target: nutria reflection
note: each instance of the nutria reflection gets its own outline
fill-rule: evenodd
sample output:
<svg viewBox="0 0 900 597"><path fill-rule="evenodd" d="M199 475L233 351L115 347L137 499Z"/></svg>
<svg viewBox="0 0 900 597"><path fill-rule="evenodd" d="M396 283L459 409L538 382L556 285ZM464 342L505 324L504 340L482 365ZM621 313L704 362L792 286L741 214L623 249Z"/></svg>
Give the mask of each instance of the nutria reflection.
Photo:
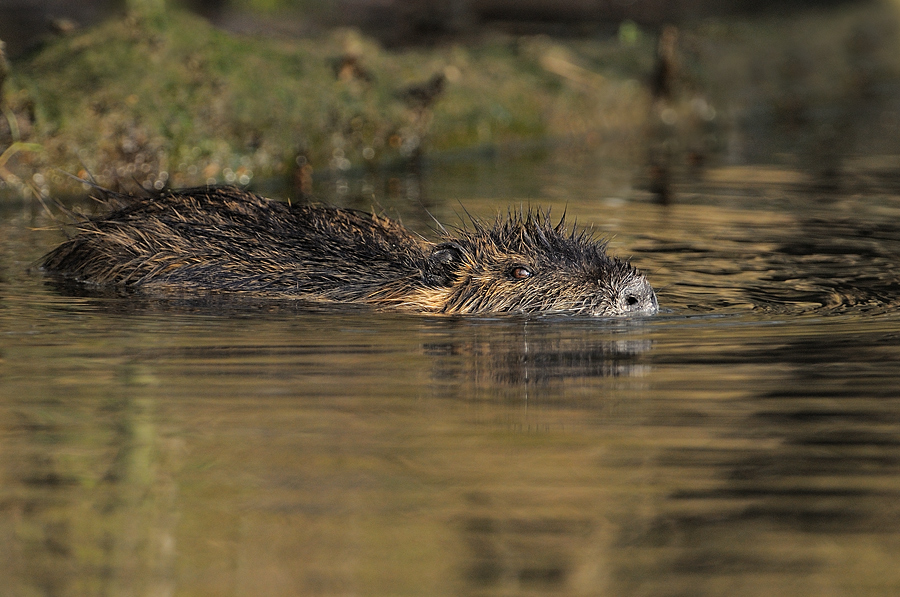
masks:
<svg viewBox="0 0 900 597"><path fill-rule="evenodd" d="M610 316L656 313L658 299L645 277L631 265L607 255L604 243L552 221L548 213L524 209L490 223L474 220L466 227L442 232L437 242L430 242L386 218L349 209L279 203L233 187L206 187L166 192L148 199L109 193L110 213L76 223L77 234L48 254L41 263L45 269L88 284L156 290L251 293L260 296L363 303L382 308L428 313L464 314L513 312L526 313L556 313Z"/></svg>

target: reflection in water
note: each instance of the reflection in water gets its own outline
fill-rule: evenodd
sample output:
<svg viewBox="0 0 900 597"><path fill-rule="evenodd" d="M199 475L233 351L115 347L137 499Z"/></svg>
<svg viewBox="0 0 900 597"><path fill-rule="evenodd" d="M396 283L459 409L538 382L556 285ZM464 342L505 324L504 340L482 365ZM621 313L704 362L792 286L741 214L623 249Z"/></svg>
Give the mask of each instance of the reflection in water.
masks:
<svg viewBox="0 0 900 597"><path fill-rule="evenodd" d="M28 588L50 595L74 595L97 592L116 593L170 593L173 585L174 546L171 485L156 468L164 464L157 453L152 400L141 396L137 387L134 396L95 397L78 392L51 392L15 405L4 402L8 424L4 429L3 454L4 512L16 523L5 530L4 544L12 547L3 559L4 582L12 594L27 594Z"/></svg>
<svg viewBox="0 0 900 597"><path fill-rule="evenodd" d="M808 578L804 594L814 594L811 587L865 586L864 594L888 595L897 588L900 577L891 564L900 527L898 486L885 480L894 478L900 468L900 437L895 426L900 414L896 393L875 380L884 375L893 377L898 357L894 331L867 333L862 343L858 330L872 327L860 321L833 332L827 340L813 332L823 323L817 322L786 338L783 333L773 333L768 344L758 337L759 347L737 346L727 352L735 364L765 366L772 372L761 386L717 414L699 406L708 418L698 426L713 432L708 443L666 448L659 453L658 465L667 471L667 491L655 514L628 532L628 543L638 551L649 548L660 552L650 568L640 564L629 566L636 579L643 574L659 574L696 594L715 593L716 581L725 579L743 589L737 594L791 594L788 577ZM842 580L862 569L878 574L866 579ZM836 551L823 547L832 541L844 547ZM681 366L697 361L688 357Z"/></svg>
<svg viewBox="0 0 900 597"><path fill-rule="evenodd" d="M542 386L552 381L596 377L634 376L643 374L645 366L641 365L640 355L651 349L651 343L635 334L642 322L614 323L608 320L600 324L572 325L572 320L546 318L550 321L530 321L522 318L520 325L506 330L504 334L498 336L496 326L476 325L462 334L448 337L449 342L424 344L425 353L434 357L434 378L436 382L449 381L455 386L464 381L471 386L469 395L473 398L480 397L483 387L492 399L495 395L498 387L511 386L521 387ZM622 336L618 339L609 339L609 329L617 329ZM599 326L603 326L604 336L594 336L590 332Z"/></svg>
<svg viewBox="0 0 900 597"><path fill-rule="evenodd" d="M857 322L833 329L819 319L795 326L749 320L699 318L691 330L673 319L636 325L571 326L518 321L436 323L407 317L375 325L361 314L252 316L236 321L169 313L166 319L120 316L115 327L132 331L104 341L120 344L117 359L87 339L27 349L49 356L75 348L76 359L50 366L47 381L15 375L22 357L7 358L4 373L24 397L32 385L44 399L4 397L4 410L19 412L4 429L4 505L17 555L3 563L20 585L55 594L82 594L84 586L127 592L253 589L270 594L418 594L416 589L453 594L719 594L724 581L732 595L797 595L797 584L861 583L871 564L889 566L897 527L898 405L888 380L896 380L896 326L885 332L861 330ZM542 378L516 379L475 372L506 369L514 354L526 358L533 347L563 347L566 365ZM593 359L648 363L639 378L605 376ZM884 589L898 586L895 572L880 579ZM335 331L327 342L315 337L322 325ZM865 550L843 562L853 545ZM233 343L242 327L246 344Z"/></svg>
<svg viewBox="0 0 900 597"><path fill-rule="evenodd" d="M357 308L212 297L156 297L62 291L26 269L56 240L33 233L47 224L27 209L3 214L0 241L0 575L9 594L500 595L896 595L900 586L896 557L900 538L900 404L897 399L900 323L897 314L900 205L888 170L860 170L859 180L879 192L817 196L813 206L797 172L738 168L716 172L667 207L637 201L597 204L581 173L565 183L536 177L510 182L494 205L484 200L472 210L482 214L509 204L509 195L551 189L582 222L596 222L613 240L614 253L634 258L659 289L663 314L628 320L538 317L457 318L402 316ZM437 195L473 183L461 176Z"/></svg>
<svg viewBox="0 0 900 597"><path fill-rule="evenodd" d="M848 3L841 18L828 21L824 12L813 18L773 18L741 25L676 29L673 25L662 28L657 39L655 64L647 86L651 100L646 129L642 183L662 205L677 201L682 192L691 193L704 165L788 164L811 177L811 186L820 192L846 192L852 187L854 156L895 155L898 151L897 138L900 90L897 63L897 11L891 3Z"/></svg>

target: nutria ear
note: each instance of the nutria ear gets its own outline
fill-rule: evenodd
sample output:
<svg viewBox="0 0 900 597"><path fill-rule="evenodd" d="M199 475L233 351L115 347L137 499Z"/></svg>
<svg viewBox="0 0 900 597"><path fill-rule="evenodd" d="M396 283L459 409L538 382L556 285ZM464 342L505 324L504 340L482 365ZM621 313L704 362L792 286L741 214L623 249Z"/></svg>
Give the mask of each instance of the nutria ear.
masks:
<svg viewBox="0 0 900 597"><path fill-rule="evenodd" d="M455 242L446 242L435 246L429 259L429 261L443 264L447 264L461 260L464 250L462 246Z"/></svg>
<svg viewBox="0 0 900 597"><path fill-rule="evenodd" d="M424 274L426 283L430 285L446 286L451 284L454 278L453 274L463 257L464 251L463 247L457 243L453 242L447 242L435 246L427 261Z"/></svg>

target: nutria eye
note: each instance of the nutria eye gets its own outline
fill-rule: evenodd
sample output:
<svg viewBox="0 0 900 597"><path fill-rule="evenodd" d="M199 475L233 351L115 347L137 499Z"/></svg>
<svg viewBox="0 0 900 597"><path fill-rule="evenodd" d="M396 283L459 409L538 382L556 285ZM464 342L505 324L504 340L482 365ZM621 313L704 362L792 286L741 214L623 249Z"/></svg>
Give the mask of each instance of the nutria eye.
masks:
<svg viewBox="0 0 900 597"><path fill-rule="evenodd" d="M638 298L632 295L628 295L630 296L626 297L626 301L627 305L632 306L638 303Z"/></svg>
<svg viewBox="0 0 900 597"><path fill-rule="evenodd" d="M529 270L524 267L517 267L512 269L510 273L511 277L518 280L529 278L532 274Z"/></svg>

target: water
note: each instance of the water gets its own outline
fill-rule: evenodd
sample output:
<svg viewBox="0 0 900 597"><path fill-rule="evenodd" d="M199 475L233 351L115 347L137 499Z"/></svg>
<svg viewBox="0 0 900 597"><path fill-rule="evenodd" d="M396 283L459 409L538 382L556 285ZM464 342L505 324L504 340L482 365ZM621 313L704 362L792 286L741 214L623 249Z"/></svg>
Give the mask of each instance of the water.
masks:
<svg viewBox="0 0 900 597"><path fill-rule="evenodd" d="M399 177L385 186L402 192L376 195L380 208L425 231L432 215L452 224L464 210L483 216L522 202L549 206L611 238L611 250L640 266L658 289L662 312L653 318L606 320L518 316L450 318L375 313L365 309L244 300L86 296L54 288L27 267L59 239L39 206L8 198L0 211L0 567L1 595L693 595L896 595L900 590L900 340L900 197L891 179L864 167L838 191L823 191L794 171L751 168L723 169L680 187L671 206L630 188L633 172L599 170L592 164L549 159L435 165L422 180Z"/></svg>

